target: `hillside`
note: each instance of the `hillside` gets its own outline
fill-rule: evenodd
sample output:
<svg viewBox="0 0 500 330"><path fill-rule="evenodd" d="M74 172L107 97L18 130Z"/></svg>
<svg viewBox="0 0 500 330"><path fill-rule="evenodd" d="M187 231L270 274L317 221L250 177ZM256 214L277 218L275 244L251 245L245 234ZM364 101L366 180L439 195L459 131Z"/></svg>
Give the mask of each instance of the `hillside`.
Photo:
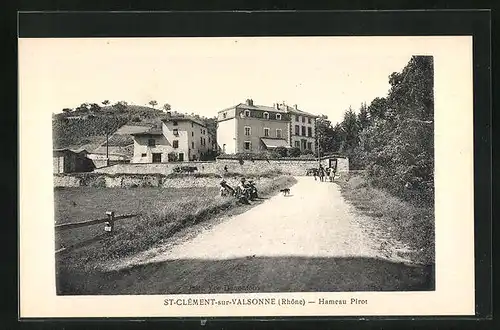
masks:
<svg viewBox="0 0 500 330"><path fill-rule="evenodd" d="M131 157L133 150L133 138L131 134L147 130L153 126L158 124L167 115L164 111L145 106L133 105L129 105L125 102L120 102L110 106L100 106L96 104L91 104L85 103L74 109L64 109L62 113L53 115L53 148L65 148L78 149L83 148L90 152L94 152L98 153L102 151L106 141L106 132L109 132L109 145L111 154L115 150L119 153ZM215 120L194 115L196 118L206 122L210 132L215 136ZM172 111L174 116L179 113Z"/></svg>
<svg viewBox="0 0 500 330"><path fill-rule="evenodd" d="M106 141L106 130L110 135L110 145L126 146L133 143L130 133L148 129L153 123L159 121L166 114L160 110L136 105L123 105L119 106L116 105L103 107L95 106L84 107L83 105L71 111L67 111L53 116L53 148L85 148L90 151L98 147ZM139 126L139 129L126 129L119 131L126 124L129 126Z"/></svg>

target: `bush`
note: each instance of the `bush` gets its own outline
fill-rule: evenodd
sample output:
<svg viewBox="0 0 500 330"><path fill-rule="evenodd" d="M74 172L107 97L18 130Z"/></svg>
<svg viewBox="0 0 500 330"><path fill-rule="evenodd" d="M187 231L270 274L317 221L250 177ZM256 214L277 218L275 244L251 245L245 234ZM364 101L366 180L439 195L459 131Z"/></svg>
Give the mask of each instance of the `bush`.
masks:
<svg viewBox="0 0 500 330"><path fill-rule="evenodd" d="M287 157L288 152L287 149L288 148L282 147L278 147L274 150L277 155L279 155L279 157Z"/></svg>
<svg viewBox="0 0 500 330"><path fill-rule="evenodd" d="M294 147L289 150L289 156L292 157L299 157L301 153L300 148L296 147Z"/></svg>

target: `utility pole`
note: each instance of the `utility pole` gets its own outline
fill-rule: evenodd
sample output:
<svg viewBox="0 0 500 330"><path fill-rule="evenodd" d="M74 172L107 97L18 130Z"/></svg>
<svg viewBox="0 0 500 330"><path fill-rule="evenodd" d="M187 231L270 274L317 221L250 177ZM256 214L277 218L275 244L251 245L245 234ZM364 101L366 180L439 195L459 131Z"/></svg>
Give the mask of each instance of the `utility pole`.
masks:
<svg viewBox="0 0 500 330"><path fill-rule="evenodd" d="M109 166L109 129L108 125L105 126L106 132L106 165Z"/></svg>

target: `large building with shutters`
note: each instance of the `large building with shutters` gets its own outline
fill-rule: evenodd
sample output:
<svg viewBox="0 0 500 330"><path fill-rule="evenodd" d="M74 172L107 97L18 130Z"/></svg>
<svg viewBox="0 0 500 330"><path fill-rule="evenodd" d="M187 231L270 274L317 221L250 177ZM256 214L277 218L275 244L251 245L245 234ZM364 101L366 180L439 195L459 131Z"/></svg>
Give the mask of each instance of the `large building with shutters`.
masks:
<svg viewBox="0 0 500 330"><path fill-rule="evenodd" d="M278 147L284 147L288 148L297 147L302 151L307 150L314 151L316 147L315 142L315 124L316 116L298 109L296 105L291 107L284 103L276 103L272 106L255 105L249 98L245 103L241 103L235 106L219 111L217 118L218 123L217 134L217 141L220 151L224 154L247 153L258 153L267 150L272 150Z"/></svg>

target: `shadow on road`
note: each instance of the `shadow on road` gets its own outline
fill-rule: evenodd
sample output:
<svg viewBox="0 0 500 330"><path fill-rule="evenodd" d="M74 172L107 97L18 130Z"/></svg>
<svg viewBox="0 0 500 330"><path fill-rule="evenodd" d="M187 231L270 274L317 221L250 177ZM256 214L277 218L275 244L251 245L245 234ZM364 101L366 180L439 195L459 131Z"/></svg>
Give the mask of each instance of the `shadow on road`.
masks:
<svg viewBox="0 0 500 330"><path fill-rule="evenodd" d="M215 293L271 292L332 292L355 291L434 291L434 266L410 266L379 259L360 257L338 258L278 257L249 257L226 260L174 260L137 266L124 270L109 272L87 272L61 267L57 271L57 291L59 295L120 294L192 294Z"/></svg>

